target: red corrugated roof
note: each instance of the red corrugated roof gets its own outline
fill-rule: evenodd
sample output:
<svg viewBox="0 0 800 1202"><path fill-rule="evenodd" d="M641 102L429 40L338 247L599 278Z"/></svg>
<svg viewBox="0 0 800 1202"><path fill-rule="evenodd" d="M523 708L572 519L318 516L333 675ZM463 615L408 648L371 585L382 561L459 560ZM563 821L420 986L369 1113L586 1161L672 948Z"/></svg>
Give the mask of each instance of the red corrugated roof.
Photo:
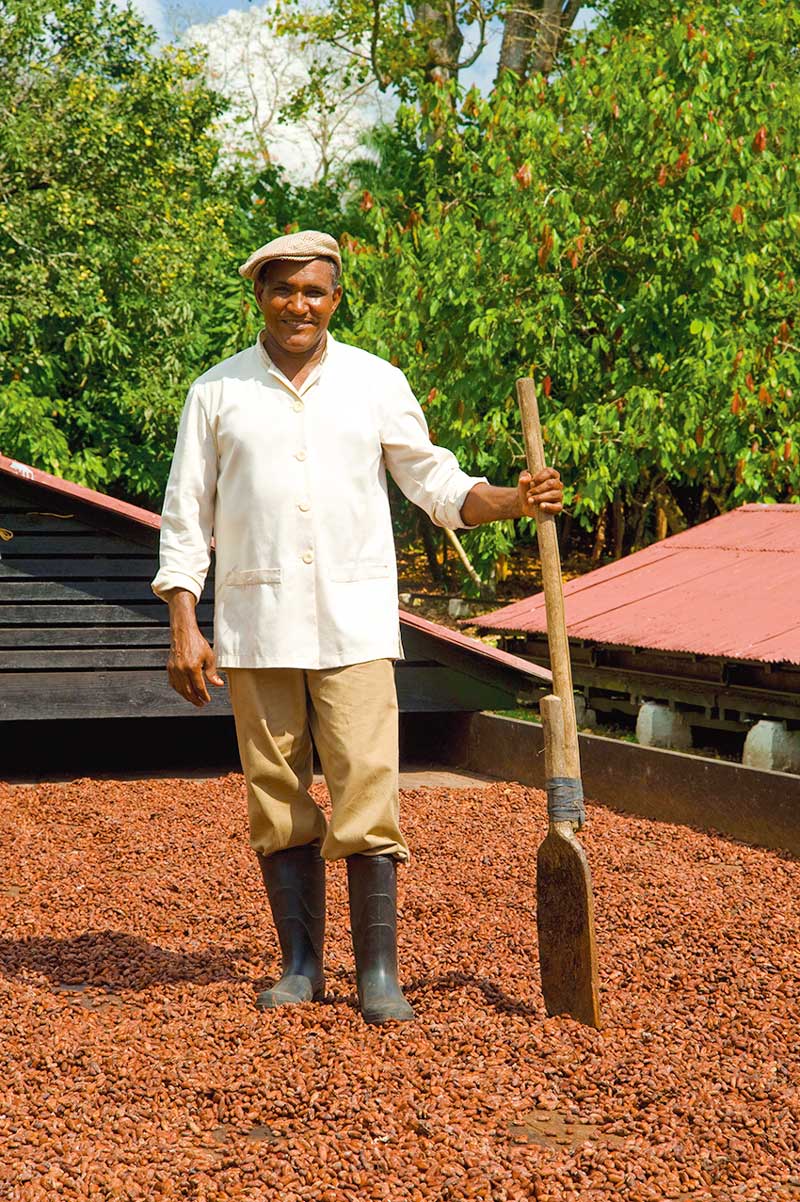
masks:
<svg viewBox="0 0 800 1202"><path fill-rule="evenodd" d="M568 582L564 589L569 637L600 643L750 660L800 664L800 504L750 504ZM540 593L469 621L474 625L500 632L541 632L546 630L544 596Z"/></svg>
<svg viewBox="0 0 800 1202"><path fill-rule="evenodd" d="M113 498L96 491L65 480L0 454L0 473L20 481L39 485L62 497L82 501L102 510L114 512L139 524L155 529L160 529L160 516L150 511Z"/></svg>
<svg viewBox="0 0 800 1202"><path fill-rule="evenodd" d="M111 511L140 525L159 530L161 525L160 515L146 509L117 500L99 492L67 481L0 454L0 473L26 483L39 485L66 499L84 502L101 510ZM548 682L552 679L550 672L521 658L492 647L481 641L427 620L415 614L400 611L400 623L428 632L439 640L465 649L536 679Z"/></svg>
<svg viewBox="0 0 800 1202"><path fill-rule="evenodd" d="M552 679L551 672L536 665L527 660L490 646L478 639L473 638L424 618L412 612L400 609L400 620L402 624L433 635L440 641L480 654L484 658L494 660L506 667L513 668L527 675L549 683Z"/></svg>

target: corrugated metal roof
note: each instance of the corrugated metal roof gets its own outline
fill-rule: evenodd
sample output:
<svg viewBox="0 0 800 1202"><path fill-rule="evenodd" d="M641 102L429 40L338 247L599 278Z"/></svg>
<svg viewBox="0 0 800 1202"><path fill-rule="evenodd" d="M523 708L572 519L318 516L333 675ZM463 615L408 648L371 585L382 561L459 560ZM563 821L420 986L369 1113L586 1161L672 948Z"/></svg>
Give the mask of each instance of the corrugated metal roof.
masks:
<svg viewBox="0 0 800 1202"><path fill-rule="evenodd" d="M124 502L83 486L62 479L51 474L0 454L0 473L16 480L41 486L59 496L73 500L81 501L102 510L113 512L138 524L154 529L160 529L160 516L146 509Z"/></svg>
<svg viewBox="0 0 800 1202"><path fill-rule="evenodd" d="M97 491L70 482L0 454L0 474L28 484L40 486L65 499L84 502L98 509L112 512L134 523L158 531L161 525L161 516L149 510L115 499ZM472 638L411 613L400 611L400 623L425 631L442 642L457 646L487 660L492 660L527 677L547 682L552 679L550 672L521 658L490 646L478 639Z"/></svg>
<svg viewBox="0 0 800 1202"><path fill-rule="evenodd" d="M512 668L527 676L548 683L552 682L552 675L549 669L543 668L523 658L490 646L478 639L473 638L424 618L412 612L400 609L400 620L403 625L431 634L439 640L457 648L477 654L485 659L492 660L506 667Z"/></svg>
<svg viewBox="0 0 800 1202"><path fill-rule="evenodd" d="M565 583L564 594L569 637L592 642L737 659L800 664L800 504L767 505L750 504ZM499 632L541 632L546 630L544 595L540 593L469 621L476 626Z"/></svg>

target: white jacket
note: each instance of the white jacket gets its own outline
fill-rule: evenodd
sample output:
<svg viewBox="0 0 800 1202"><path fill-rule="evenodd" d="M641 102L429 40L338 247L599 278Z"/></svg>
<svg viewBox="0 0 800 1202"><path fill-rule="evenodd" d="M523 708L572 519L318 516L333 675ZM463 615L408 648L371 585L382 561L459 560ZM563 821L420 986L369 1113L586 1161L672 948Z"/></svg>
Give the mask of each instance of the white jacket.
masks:
<svg viewBox="0 0 800 1202"><path fill-rule="evenodd" d="M324 359L298 392L270 360L261 342L213 367L192 385L183 411L163 509L159 571L151 586L157 595L179 586L200 597L210 561L210 540L215 536L215 651L219 667L269 667L328 668L400 655L395 552L387 490L386 467L409 500L421 506L436 524L457 529L466 494L481 479L464 474L451 451L431 444L424 416L402 372L378 357L328 337Z"/></svg>

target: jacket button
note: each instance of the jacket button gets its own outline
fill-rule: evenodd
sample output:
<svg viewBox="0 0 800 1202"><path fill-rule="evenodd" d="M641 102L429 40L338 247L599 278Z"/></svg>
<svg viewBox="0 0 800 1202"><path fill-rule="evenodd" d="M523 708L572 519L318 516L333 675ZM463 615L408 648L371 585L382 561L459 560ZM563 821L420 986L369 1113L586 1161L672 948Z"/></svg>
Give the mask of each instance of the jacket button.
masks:
<svg viewBox="0 0 800 1202"><path fill-rule="evenodd" d="M295 412L299 412L303 410L304 406L303 401L297 399L293 402L292 407Z"/></svg>
<svg viewBox="0 0 800 1202"><path fill-rule="evenodd" d="M298 508L303 512L308 512L310 509L310 502L304 501L299 503Z"/></svg>
<svg viewBox="0 0 800 1202"><path fill-rule="evenodd" d="M302 559L304 563L309 564L313 562L313 553L310 551L308 551L303 554Z"/></svg>
<svg viewBox="0 0 800 1202"><path fill-rule="evenodd" d="M307 456L306 451L301 449L295 453L295 458L301 462L305 461Z"/></svg>

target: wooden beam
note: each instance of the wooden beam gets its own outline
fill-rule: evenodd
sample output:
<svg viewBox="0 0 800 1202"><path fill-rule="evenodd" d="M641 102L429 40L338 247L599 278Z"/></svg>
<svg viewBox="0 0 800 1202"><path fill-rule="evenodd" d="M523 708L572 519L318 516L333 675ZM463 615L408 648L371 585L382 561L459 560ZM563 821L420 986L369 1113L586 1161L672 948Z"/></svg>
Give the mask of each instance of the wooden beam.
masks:
<svg viewBox="0 0 800 1202"><path fill-rule="evenodd" d="M413 665L405 666L404 661L397 661L395 675L400 709L405 712L455 712L476 711L487 708L511 708L515 702L515 694L488 681L464 674L443 665L428 667Z"/></svg>
<svg viewBox="0 0 800 1202"><path fill-rule="evenodd" d="M168 653L168 645L163 647L108 647L94 646L90 648L34 649L25 648L9 649L0 649L0 689L3 688L4 672L59 672L68 670L125 669L165 669ZM32 676L30 687L32 691L36 690L36 676Z"/></svg>
<svg viewBox="0 0 800 1202"><path fill-rule="evenodd" d="M0 720L38 720L68 718L156 717L184 714L189 706L170 689L164 669L123 670L115 671L101 669L96 671L6 671L0 677ZM404 712L453 712L476 711L488 705L502 707L514 703L509 694L445 667L404 667L398 664L396 674L399 704ZM226 691L212 689L212 704L202 711L210 714L230 711Z"/></svg>
<svg viewBox="0 0 800 1202"><path fill-rule="evenodd" d="M94 528L80 521L73 514L58 514L54 511L10 512L4 511L1 499L0 501L0 524L17 535L22 532L61 534L79 534L89 535L96 532Z"/></svg>
<svg viewBox="0 0 800 1202"><path fill-rule="evenodd" d="M142 556L141 546L118 535L111 535L100 531L87 535L79 533L49 534L22 533L3 543L3 561L34 556L123 555Z"/></svg>
<svg viewBox="0 0 800 1202"><path fill-rule="evenodd" d="M125 625L145 623L163 626L166 620L166 608L163 602L154 597L152 603L123 605L63 604L8 604L0 607L0 613L3 625L40 626L65 625ZM199 623L208 624L213 620L213 608L210 604L201 602L196 611Z"/></svg>
<svg viewBox="0 0 800 1202"><path fill-rule="evenodd" d="M193 712L207 716L231 713L227 690L211 688L212 702L198 711L172 690L163 669L138 671L81 671L4 673L0 679L0 721L187 716Z"/></svg>
<svg viewBox="0 0 800 1202"><path fill-rule="evenodd" d="M130 578L149 582L155 577L158 567L157 559L129 556L114 558L100 556L93 558L48 557L19 559L5 558L0 566L0 582L26 578L40 580L72 578L90 578L97 579L118 578Z"/></svg>
<svg viewBox="0 0 800 1202"><path fill-rule="evenodd" d="M404 653L409 660L428 660L443 664L462 674L497 690L512 698L512 706L520 694L551 687L532 678L528 686L523 674L511 667L435 637L427 632L411 627L403 627L401 634Z"/></svg>
<svg viewBox="0 0 800 1202"><path fill-rule="evenodd" d="M75 517L93 529L118 535L153 551L157 551L159 540L159 532L157 528L139 523L129 516L72 497L66 498L43 486L3 476L0 486L0 525L6 524L3 520L3 514L44 512L68 514Z"/></svg>
<svg viewBox="0 0 800 1202"><path fill-rule="evenodd" d="M0 648L16 649L90 647L112 646L129 647L139 646L168 647L170 642L170 632L168 624L157 626L119 626L105 627L101 626L49 627L0 627ZM204 637L210 642L214 631L210 625L204 625L199 627Z"/></svg>
<svg viewBox="0 0 800 1202"><path fill-rule="evenodd" d="M148 580L75 580L68 583L61 581L50 581L27 577L10 578L6 576L0 576L0 603L44 602L61 601L71 603L106 601L145 602L156 600ZM158 602L163 606L164 622L168 622L168 610L164 602ZM0 604L0 626L3 621L3 610ZM212 596L204 593L204 601L210 601Z"/></svg>

